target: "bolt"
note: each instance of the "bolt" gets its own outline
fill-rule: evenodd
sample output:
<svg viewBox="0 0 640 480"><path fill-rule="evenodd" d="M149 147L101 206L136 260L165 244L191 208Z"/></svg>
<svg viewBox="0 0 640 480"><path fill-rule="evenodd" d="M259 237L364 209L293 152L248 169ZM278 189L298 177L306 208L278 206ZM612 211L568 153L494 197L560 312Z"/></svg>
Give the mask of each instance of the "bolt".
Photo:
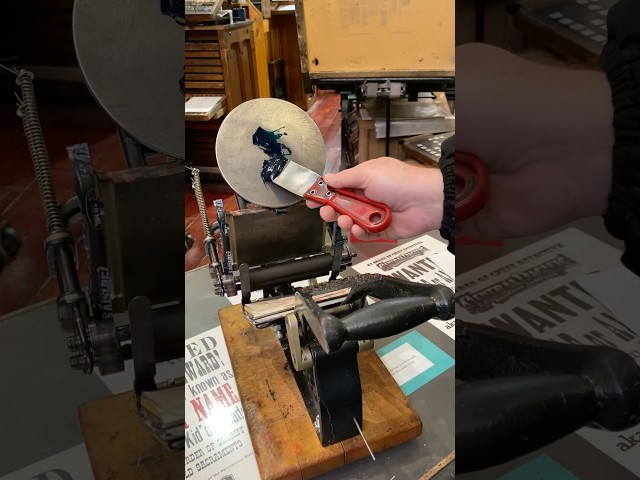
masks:
<svg viewBox="0 0 640 480"><path fill-rule="evenodd" d="M86 356L82 355L76 355L71 357L70 358L70 365L73 370L85 370L88 365L88 362Z"/></svg>
<svg viewBox="0 0 640 480"><path fill-rule="evenodd" d="M80 338L76 335L77 336L71 336L67 338L67 347L69 351L73 352L77 352L81 349L82 345Z"/></svg>
<svg viewBox="0 0 640 480"><path fill-rule="evenodd" d="M280 340L284 337L284 335L282 331L281 325L275 325L273 326L276 336L277 339Z"/></svg>

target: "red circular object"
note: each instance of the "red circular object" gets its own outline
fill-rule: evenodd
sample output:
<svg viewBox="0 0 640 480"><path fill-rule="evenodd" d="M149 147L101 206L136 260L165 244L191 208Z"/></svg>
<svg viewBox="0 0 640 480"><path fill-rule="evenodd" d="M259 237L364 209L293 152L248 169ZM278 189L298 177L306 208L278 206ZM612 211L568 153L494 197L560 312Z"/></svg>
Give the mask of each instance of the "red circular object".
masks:
<svg viewBox="0 0 640 480"><path fill-rule="evenodd" d="M456 191L455 195L456 217L456 222L461 222L470 218L479 212L484 206L489 196L489 185L487 169L481 160L475 156L469 153L456 151L455 156L455 173Z"/></svg>

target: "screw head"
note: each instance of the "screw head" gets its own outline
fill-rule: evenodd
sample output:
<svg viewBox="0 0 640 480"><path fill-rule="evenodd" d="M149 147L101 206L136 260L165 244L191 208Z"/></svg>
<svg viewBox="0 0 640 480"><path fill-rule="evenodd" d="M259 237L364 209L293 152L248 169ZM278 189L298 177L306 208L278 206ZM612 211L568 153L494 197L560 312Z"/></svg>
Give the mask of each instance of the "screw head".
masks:
<svg viewBox="0 0 640 480"><path fill-rule="evenodd" d="M88 363L87 358L83 355L76 355L71 357L70 358L70 365L73 370L84 370L88 367Z"/></svg>

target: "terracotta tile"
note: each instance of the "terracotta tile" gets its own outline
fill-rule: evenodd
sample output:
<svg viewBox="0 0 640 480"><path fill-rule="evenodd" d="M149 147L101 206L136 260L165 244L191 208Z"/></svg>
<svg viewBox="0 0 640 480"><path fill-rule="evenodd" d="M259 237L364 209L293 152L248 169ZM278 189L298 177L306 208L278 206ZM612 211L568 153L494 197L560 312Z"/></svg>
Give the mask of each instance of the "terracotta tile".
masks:
<svg viewBox="0 0 640 480"><path fill-rule="evenodd" d="M56 280L52 278L48 278L45 282L31 299L28 304L34 304L42 302L56 298L59 294L59 289Z"/></svg>
<svg viewBox="0 0 640 480"><path fill-rule="evenodd" d="M28 148L19 122L7 115L2 115L4 127L0 131L0 216L19 232L22 240L22 246L17 258L0 273L0 315L22 308L30 304L54 298L58 295L57 282L49 276L44 249L46 230L43 210ZM113 124L97 107L89 105L64 108L47 106L41 109L40 116L51 164L57 199L59 203L75 195L75 187L70 163L67 156L66 146L76 143L88 143L95 171L121 170L126 167L118 136ZM82 226L80 221L70 227L77 244L80 285L86 285L88 276L86 254L80 241ZM9 111L2 108L3 114Z"/></svg>
<svg viewBox="0 0 640 480"><path fill-rule="evenodd" d="M208 257L204 257L201 262L195 267L193 268L199 268L204 266L208 266L209 264L209 259Z"/></svg>

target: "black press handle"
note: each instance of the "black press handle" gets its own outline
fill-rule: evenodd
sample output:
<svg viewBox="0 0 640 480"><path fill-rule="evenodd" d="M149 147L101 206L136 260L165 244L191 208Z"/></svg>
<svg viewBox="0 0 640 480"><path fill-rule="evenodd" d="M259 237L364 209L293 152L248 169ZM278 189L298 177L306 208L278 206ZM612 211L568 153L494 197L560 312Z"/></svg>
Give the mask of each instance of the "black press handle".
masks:
<svg viewBox="0 0 640 480"><path fill-rule="evenodd" d="M479 470L503 463L542 447L569 434L593 421L598 413L592 384L584 376L573 374L541 374L533 376L503 377L476 381L460 385L456 389L455 398L456 423L455 428L456 450L456 472L461 473Z"/></svg>
<svg viewBox="0 0 640 480"><path fill-rule="evenodd" d="M629 428L640 423L640 368L630 355L610 347L573 345L536 339L457 319L456 328L456 378L467 382L456 387L456 471L463 472L486 468L520 456L561 438L586 425L595 424L601 428L613 431Z"/></svg>
<svg viewBox="0 0 640 480"><path fill-rule="evenodd" d="M427 297L423 296L394 298L380 301L371 306L356 311L343 318L338 318L325 312L311 299L298 293L296 297L296 313L303 316L306 320L324 351L330 353L339 350L346 341L368 340L387 337L401 333L417 326L435 317L442 320L447 320L453 317L452 297L444 294Z"/></svg>

